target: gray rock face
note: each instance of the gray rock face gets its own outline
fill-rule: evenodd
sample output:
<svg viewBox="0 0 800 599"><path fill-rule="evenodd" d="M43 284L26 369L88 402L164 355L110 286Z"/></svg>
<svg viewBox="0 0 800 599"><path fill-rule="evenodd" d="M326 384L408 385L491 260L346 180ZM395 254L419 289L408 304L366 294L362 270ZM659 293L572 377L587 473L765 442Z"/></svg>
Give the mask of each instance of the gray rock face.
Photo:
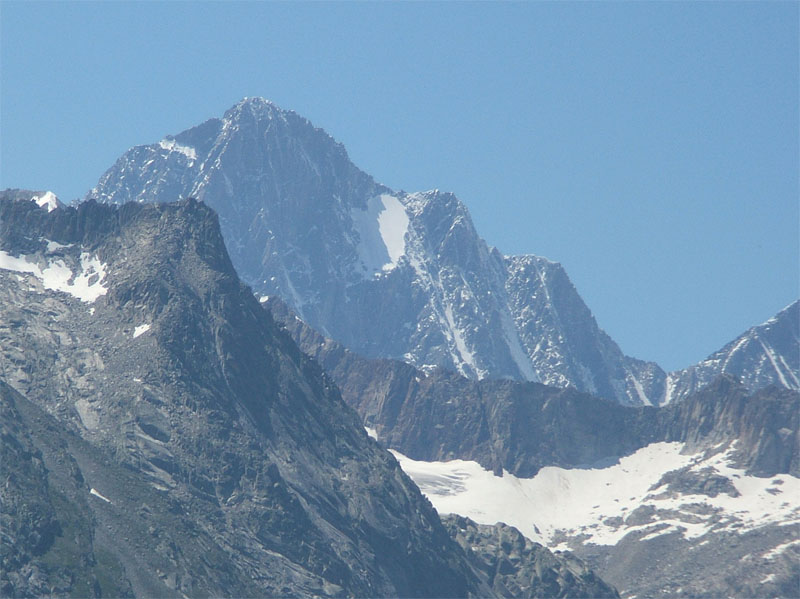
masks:
<svg viewBox="0 0 800 599"><path fill-rule="evenodd" d="M464 596L490 593L431 508L391 455L366 436L357 416L342 401L336 388L276 325L236 277L211 210L192 200L170 205L105 206L91 202L47 212L31 202L0 201L0 362L2 366L4 519L10 506L14 526L3 526L4 594L190 596Z"/></svg>
<svg viewBox="0 0 800 599"><path fill-rule="evenodd" d="M642 534L630 534L613 546L580 546L580 541L576 541L575 553L606 580L615 585L623 597L657 598L704 597L776 597L794 599L800 586L800 552L794 542L798 536L789 527L772 525L744 532L730 531L708 534L699 539L687 540L678 532L667 533L654 538L642 539Z"/></svg>
<svg viewBox="0 0 800 599"><path fill-rule="evenodd" d="M725 375L719 377L706 387L682 402L662 408L660 427L665 440L685 442L689 448L700 448L736 442L735 465L756 476L768 477L778 473L787 473L800 478L800 393L776 386L772 386L752 393L733 376Z"/></svg>
<svg viewBox="0 0 800 599"><path fill-rule="evenodd" d="M587 569L583 562L568 552L553 553L541 545L528 540L516 529L501 523L493 526L481 525L467 518L452 515L444 518L443 522L465 551L477 569L484 572L494 591L501 597L548 598L609 598L620 597L616 590L598 578L595 573Z"/></svg>
<svg viewBox="0 0 800 599"><path fill-rule="evenodd" d="M36 414L32 419L25 418L19 404L26 401L0 381L0 460L5 483L0 489L0 527L4 533L0 536L0 592L4 597L64 595L72 591L81 596L131 596L131 587L119 574L120 567L114 558L101 550L92 531L86 493L82 491L83 481L78 466L68 451L59 430L45 415L29 405L20 406ZM34 440L43 429L47 455L38 448ZM48 469L51 459L60 463L58 470L48 477Z"/></svg>
<svg viewBox="0 0 800 599"><path fill-rule="evenodd" d="M233 263L244 280L262 295L282 297L308 324L363 356L399 359L422 368L444 367L473 378L510 378L573 387L627 404L656 403L663 395L664 373L654 364L627 358L598 326L559 264L534 256L504 256L480 239L463 204L454 195L436 191L410 194L387 189L353 166L342 146L302 118L261 99L246 99L218 118L151 145L133 148L118 160L87 196L109 203L172 201L179 197L200 197L217 211Z"/></svg>
<svg viewBox="0 0 800 599"><path fill-rule="evenodd" d="M35 202L38 206L49 211L64 207L63 203L59 200L56 195L49 191L36 191L21 189L7 189L2 192L4 197L9 199L25 201L27 200Z"/></svg>

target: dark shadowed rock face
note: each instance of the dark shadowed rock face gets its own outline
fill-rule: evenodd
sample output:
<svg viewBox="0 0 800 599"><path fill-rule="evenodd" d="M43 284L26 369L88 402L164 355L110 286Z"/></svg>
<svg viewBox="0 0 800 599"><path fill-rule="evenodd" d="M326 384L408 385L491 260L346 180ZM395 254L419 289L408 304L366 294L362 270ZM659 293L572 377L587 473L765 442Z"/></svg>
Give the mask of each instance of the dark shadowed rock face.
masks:
<svg viewBox="0 0 800 599"><path fill-rule="evenodd" d="M87 497L79 467L68 451L61 432L52 420L32 406L24 405L26 401L0 381L0 462L5 483L0 489L0 528L4 532L0 538L0 593L5 597L63 595L71 592L80 596L132 596L131 588L115 558L102 550L95 536L87 504L91 498ZM45 433L40 438L47 441L46 454L37 445L40 430ZM51 459L58 463L58 469L50 476ZM34 419L26 418L31 410L35 413Z"/></svg>
<svg viewBox="0 0 800 599"><path fill-rule="evenodd" d="M569 552L560 552L555 554L544 547L527 539L516 529L501 523L493 526L478 524L468 518L452 515L444 518L443 523L465 551L476 568L484 573L494 592L503 597L548 598L609 598L620 597L616 590L604 582L593 572L587 569L584 563Z"/></svg>
<svg viewBox="0 0 800 599"><path fill-rule="evenodd" d="M27 399L3 387L4 431L4 472L22 481L2 504L18 506L21 518L3 558L27 565L42 576L2 579L17 594L97 594L255 596L465 596L488 591L442 526L435 512L389 454L367 437L356 414L343 403L334 385L272 320L234 273L212 211L192 199L169 205L131 204L119 207L87 202L74 209L42 210L34 202L0 201L0 246L7 268L0 270L0 349L3 379ZM62 573L80 561L83 580L98 581L88 591ZM49 563L53 547L70 548L64 564Z"/></svg>
<svg viewBox="0 0 800 599"><path fill-rule="evenodd" d="M734 463L751 474L764 478L781 472L800 477L800 393L773 385L753 393L734 377L728 375L719 377L709 385L680 404L669 406L662 411L661 425L665 439L684 441L689 449L736 442L736 455Z"/></svg>

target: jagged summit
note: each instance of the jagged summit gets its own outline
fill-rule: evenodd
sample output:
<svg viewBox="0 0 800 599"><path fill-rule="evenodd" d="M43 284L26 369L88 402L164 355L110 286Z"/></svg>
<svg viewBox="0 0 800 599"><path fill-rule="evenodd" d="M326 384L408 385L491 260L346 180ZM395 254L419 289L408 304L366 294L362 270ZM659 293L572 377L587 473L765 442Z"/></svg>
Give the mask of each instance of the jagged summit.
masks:
<svg viewBox="0 0 800 599"><path fill-rule="evenodd" d="M287 120L291 118L296 118L304 122L313 127L309 121L291 110L282 108L278 105L270 100L259 96L253 97L245 97L230 108L226 110L223 116L223 120L232 122L244 118L252 118L257 120L272 119Z"/></svg>
<svg viewBox="0 0 800 599"><path fill-rule="evenodd" d="M245 96L228 111L233 111L245 108L250 108L255 110L264 108L282 110L279 106L270 100L260 96Z"/></svg>
<svg viewBox="0 0 800 599"><path fill-rule="evenodd" d="M273 102L261 97L246 97L224 112L222 120L225 125L244 125L248 123L267 123L271 121L277 121L285 123L291 123L315 131L324 133L327 138L334 143L338 143L334 139L322 130L314 127L312 123L292 110L283 109Z"/></svg>
<svg viewBox="0 0 800 599"><path fill-rule="evenodd" d="M473 378L509 378L569 386L628 404L657 404L672 396L665 392L666 375L656 364L628 358L600 328L560 264L535 256L504 256L481 240L467 209L455 195L437 190L411 193L387 189L353 164L342 145L305 119L262 98L244 98L222 116L151 145L132 148L105 173L89 195L103 202L167 202L190 196L201 198L219 213L221 226L233 262L241 277L260 295L281 297L314 328L364 356L400 359L424 369L435 367L450 369Z"/></svg>
<svg viewBox="0 0 800 599"><path fill-rule="evenodd" d="M448 596L487 595L433 510L386 452L368 438L357 418L323 374L274 323L233 270L213 210L191 199L169 204L102 205L92 201L49 213L26 201L11 201L0 196L0 320L14 325L0 327L0 380L26 396L10 400L28 414L18 428L31 430L44 455L36 485L51 485L66 497L53 510L66 529L67 517L79 518L92 542L81 543L88 564L99 562L129 578L135 596L207 595L224 596ZM53 275L75 271L90 260L97 263L85 286L103 288L91 298L76 297L75 288L53 288ZM27 592L38 580L49 581L47 569L32 582L3 567L3 594L84 594L80 590ZM70 536L54 544L52 554L69 561ZM25 549L25 540L3 536L3 556L15 554L6 546ZM46 504L50 493L46 488L32 500ZM8 392L0 383L0 401L5 411ZM20 559L42 564L35 553ZM17 458L3 468L22 467ZM37 431L48 422L52 432Z"/></svg>
<svg viewBox="0 0 800 599"><path fill-rule="evenodd" d="M798 316L800 313L800 299L799 299L792 302L782 309L774 316L770 318L758 326L765 327L770 325L779 324L786 319L793 319L798 322ZM797 332L798 326L795 327L795 332Z"/></svg>
<svg viewBox="0 0 800 599"><path fill-rule="evenodd" d="M773 384L789 389L800 390L800 303L800 299L783 308L778 314L763 323L753 327L696 365L668 375L664 403L680 399L698 390L709 383L720 374L736 375L748 389L755 390Z"/></svg>

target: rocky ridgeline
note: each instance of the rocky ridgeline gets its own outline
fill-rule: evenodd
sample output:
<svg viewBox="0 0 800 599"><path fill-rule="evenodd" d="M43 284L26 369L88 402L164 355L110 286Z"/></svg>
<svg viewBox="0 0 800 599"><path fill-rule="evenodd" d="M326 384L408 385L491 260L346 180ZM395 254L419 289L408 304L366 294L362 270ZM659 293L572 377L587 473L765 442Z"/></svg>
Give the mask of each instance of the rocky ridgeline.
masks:
<svg viewBox="0 0 800 599"><path fill-rule="evenodd" d="M466 207L453 194L437 191L411 193L389 190L352 165L343 146L300 116L257 97L239 102L222 116L160 141L128 150L103 176L87 196L103 202L170 202L181 197L199 197L219 213L222 230L237 272L260 295L281 297L309 325L364 357L399 359L420 368L442 367L472 378L508 378L573 388L628 405L659 405L684 398L723 373L738 375L752 391L772 383L800 389L800 353L797 328L798 305L792 309L795 325L788 336L760 335L710 358L693 370L667 374L655 364L628 357L598 325L560 264L538 256L506 256L480 239Z"/></svg>
<svg viewBox="0 0 800 599"><path fill-rule="evenodd" d="M654 364L628 358L599 327L559 264L534 256L504 256L479 238L466 207L452 194L435 191L409 194L388 189L352 165L343 146L301 117L260 98L250 98L234 106L222 116L154 144L132 148L107 171L87 197L110 203L171 201L179 197L199 197L219 213L223 233L238 273L260 295L281 296L308 324L363 356L401 359L419 367L434 366L452 369L472 378L509 378L577 388L628 404L659 403L666 375Z"/></svg>
<svg viewBox="0 0 800 599"><path fill-rule="evenodd" d="M316 359L341 389L343 397L362 417L366 425L376 430L382 443L414 459L430 461L468 458L498 472L505 470L521 477L532 477L543 466L577 467L609 458L627 455L651 443L662 441L685 441L689 447L707 447L737 441L739 464L758 477L785 472L800 477L800 394L776 385L753 393L732 375L723 375L682 401L659 408L625 406L574 390L524 382L489 380L475 381L444 369L425 373L397 360L366 360L314 331L293 314L281 300L272 297L264 305L307 353Z"/></svg>
<svg viewBox="0 0 800 599"><path fill-rule="evenodd" d="M399 467L395 459L365 434L360 419L342 400L334 384L273 321L233 271L214 212L194 199L166 205L130 204L118 207L89 202L48 212L32 202L0 199L0 362L2 369L3 565L3 595L164 596L491 596L491 585L441 523L434 509Z"/></svg>

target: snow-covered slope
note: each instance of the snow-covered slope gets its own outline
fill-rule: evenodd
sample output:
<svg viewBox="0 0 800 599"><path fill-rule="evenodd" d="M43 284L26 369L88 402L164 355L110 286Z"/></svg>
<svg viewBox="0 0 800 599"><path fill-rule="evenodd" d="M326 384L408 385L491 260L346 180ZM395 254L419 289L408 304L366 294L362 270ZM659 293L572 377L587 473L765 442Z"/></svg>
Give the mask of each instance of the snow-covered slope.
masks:
<svg viewBox="0 0 800 599"><path fill-rule="evenodd" d="M499 476L471 461L427 462L415 461L393 450L397 459L441 513L457 513L484 524L504 522L521 530L528 538L557 550L570 548L569 539L580 536L584 544L615 545L627 534L638 533L652 537L675 532L688 539L695 539L713 531L732 530L747 531L771 524L786 526L800 525L800 505L787 499L800 496L800 479L785 473L765 478L747 475L745 471L728 465L729 452L708 455L704 452L682 454L683 444L662 442L649 445L613 463L584 468L545 467L530 479L519 478L505 471ZM679 476L664 476L679 471L684 481L707 476L709 469L716 474L717 492L710 496L696 488L677 494L666 492ZM638 518L632 514L641 507L659 514L658 518ZM705 505L702 511L688 506L699 503Z"/></svg>
<svg viewBox="0 0 800 599"><path fill-rule="evenodd" d="M452 194L433 191L418 193L395 192L381 185L351 164L343 147L300 116L259 98L243 99L223 116L150 145L132 148L107 171L88 195L104 202L163 202L193 195L217 210L230 255L240 275L261 295L279 295L311 326L365 356L401 359L422 368L437 366L455 370L470 377L514 378L574 387L629 404L656 402L663 396L664 373L655 365L628 358L598 326L560 265L536 256L504 256L481 240L464 205Z"/></svg>
<svg viewBox="0 0 800 599"><path fill-rule="evenodd" d="M761 479L731 465L735 448L688 452L682 443L653 443L618 461L584 468L545 467L534 478L520 479L505 471L499 476L471 461L419 462L393 451L402 466L441 514L459 514L484 524L506 523L519 529L525 536L556 551L571 550L593 563L600 573L618 587L624 596L727 596L784 596L785 589L796 588L800 550L800 507L794 499L800 495L800 479L785 473ZM634 564L640 554L652 564Z"/></svg>
<svg viewBox="0 0 800 599"><path fill-rule="evenodd" d="M106 265L95 256L87 252L69 251L75 246L68 246L45 240L48 244L45 255L40 257L23 254L16 256L0 249L0 270L14 272L20 281L24 281L27 275L32 275L34 280L26 280L29 285L40 285L44 288L66 293L87 303L91 303L108 291L104 283Z"/></svg>
<svg viewBox="0 0 800 599"><path fill-rule="evenodd" d="M753 327L718 351L699 363L684 370L669 373L666 381L663 404L682 399L706 385L719 374L735 374L749 389L754 390L773 384L800 391L800 299L789 305L772 318L760 325Z"/></svg>

